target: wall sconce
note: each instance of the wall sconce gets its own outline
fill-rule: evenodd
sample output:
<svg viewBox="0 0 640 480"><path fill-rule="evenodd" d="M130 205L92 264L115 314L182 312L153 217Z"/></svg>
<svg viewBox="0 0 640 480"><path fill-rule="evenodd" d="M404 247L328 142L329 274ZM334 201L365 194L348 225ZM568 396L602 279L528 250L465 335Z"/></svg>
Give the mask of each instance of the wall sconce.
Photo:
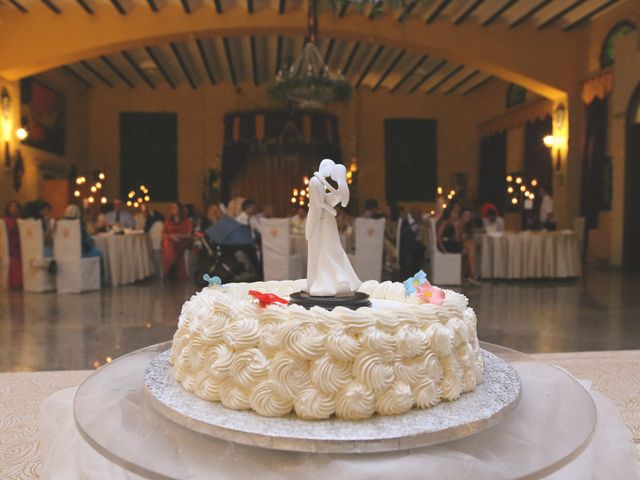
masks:
<svg viewBox="0 0 640 480"><path fill-rule="evenodd" d="M552 135L545 135L547 136L543 137L543 142L546 147L551 149L552 148L555 146L556 142L556 140L554 136Z"/></svg>
<svg viewBox="0 0 640 480"><path fill-rule="evenodd" d="M11 101L11 98L6 88L3 88L0 94L0 102L2 113L4 118L7 119L9 118Z"/></svg>
<svg viewBox="0 0 640 480"><path fill-rule="evenodd" d="M6 88L3 88L0 94L0 109L1 107L4 122L3 129L5 138L4 159L4 164L6 168L10 168L11 164L11 159L10 155L9 142L10 133L7 132L7 126L10 130L9 118L10 110L11 98Z"/></svg>
<svg viewBox="0 0 640 480"><path fill-rule="evenodd" d="M25 128L21 127L16 130L16 137L20 140L18 141L23 142L28 136L28 132Z"/></svg>

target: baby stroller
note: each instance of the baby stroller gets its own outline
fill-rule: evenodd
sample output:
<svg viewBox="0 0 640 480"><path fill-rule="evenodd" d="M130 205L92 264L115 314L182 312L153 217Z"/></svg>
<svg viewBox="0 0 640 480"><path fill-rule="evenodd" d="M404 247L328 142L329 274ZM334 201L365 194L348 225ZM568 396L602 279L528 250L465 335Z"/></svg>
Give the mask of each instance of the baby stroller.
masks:
<svg viewBox="0 0 640 480"><path fill-rule="evenodd" d="M198 266L194 271L193 279L196 285L203 287L209 284L201 278L206 274L220 277L226 283L237 281L254 280L260 275L256 272L248 271L242 257L243 253L248 256L256 271L256 264L251 255L255 255L255 245L249 227L244 225L229 217L224 217L199 235L202 247L198 260Z"/></svg>

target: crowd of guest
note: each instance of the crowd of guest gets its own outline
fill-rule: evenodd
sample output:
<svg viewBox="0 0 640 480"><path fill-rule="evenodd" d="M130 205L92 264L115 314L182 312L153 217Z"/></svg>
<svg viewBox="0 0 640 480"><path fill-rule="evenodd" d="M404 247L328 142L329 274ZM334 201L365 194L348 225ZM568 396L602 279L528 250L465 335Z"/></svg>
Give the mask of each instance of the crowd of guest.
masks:
<svg viewBox="0 0 640 480"><path fill-rule="evenodd" d="M187 278L186 252L208 243L206 252L210 252L213 245L224 246L233 254L238 252L246 257L248 265L257 279L262 278L261 239L261 219L274 217L274 208L269 205L260 206L253 200L236 191L226 205L218 202L208 205L203 216L193 204L173 203L166 218L151 206L145 203L133 213L126 208L120 199L114 199L109 206L85 205L82 209L76 205L69 205L64 212L63 219L80 219L82 252L83 257L101 256L91 236L103 232L122 233L127 230L142 230L158 237L157 248L161 250L161 261L164 277L179 280ZM479 234L503 232L506 225L497 207L489 203L470 205L456 198L446 204L440 201L434 211L426 212L416 207L407 210L392 202L382 209L376 199L366 199L360 217L385 220L383 251L384 278L402 279L425 267L431 240L430 229L435 224L435 247L444 253L458 253L463 255L466 275L469 282L479 282L478 267ZM56 223L51 214L51 205L45 201L29 202L22 207L13 200L5 207L4 216L8 239L10 271L9 288L20 288L22 283L20 243L17 219L22 218L39 219L42 225L44 257L51 257ZM543 228L554 229L553 198L541 187L540 192L541 201L534 222ZM342 209L337 209L338 228L345 245L353 245L354 217ZM291 235L305 236L307 207L295 204L289 218Z"/></svg>

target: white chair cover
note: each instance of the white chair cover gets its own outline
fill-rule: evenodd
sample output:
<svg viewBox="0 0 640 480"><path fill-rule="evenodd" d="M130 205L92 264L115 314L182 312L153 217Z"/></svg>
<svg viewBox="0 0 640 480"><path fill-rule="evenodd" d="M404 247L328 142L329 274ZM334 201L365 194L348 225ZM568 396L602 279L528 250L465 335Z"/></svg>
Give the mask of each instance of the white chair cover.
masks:
<svg viewBox="0 0 640 480"><path fill-rule="evenodd" d="M578 244L580 259L584 255L585 241L585 231L586 221L585 217L578 216L573 218L572 227L574 233L575 233Z"/></svg>
<svg viewBox="0 0 640 480"><path fill-rule="evenodd" d="M44 257L44 241L42 227L40 220L30 219L19 219L18 224L21 246L23 278L23 290L29 292L45 292L55 290L55 278L48 273L48 266L52 259Z"/></svg>
<svg viewBox="0 0 640 480"><path fill-rule="evenodd" d="M100 289L100 257L82 258L80 220L59 220L54 237L54 257L58 265L56 280L57 291L61 293L80 293L80 292Z"/></svg>
<svg viewBox="0 0 640 480"><path fill-rule="evenodd" d="M303 277L303 271L302 258L300 254L292 254L292 249L290 235L290 223L289 218L281 218L277 219L261 219L262 246L264 281L277 280L295 280Z"/></svg>
<svg viewBox="0 0 640 480"><path fill-rule="evenodd" d="M443 253L438 250L437 243L437 227L434 219L430 219L429 247L430 265L430 272L429 281L434 284L439 285L460 285L462 282L462 254Z"/></svg>
<svg viewBox="0 0 640 480"><path fill-rule="evenodd" d="M5 223L3 219L0 219L0 290L4 289L8 289L9 281L9 270L10 266L9 247L8 237Z"/></svg>
<svg viewBox="0 0 640 480"><path fill-rule="evenodd" d="M361 281L373 280L380 281L382 274L383 248L385 224L385 219L355 218L355 255L350 257L355 271Z"/></svg>
<svg viewBox="0 0 640 480"><path fill-rule="evenodd" d="M156 275L163 279L163 269L161 251L162 240L163 222L157 220L151 227L148 232L151 240L153 258Z"/></svg>

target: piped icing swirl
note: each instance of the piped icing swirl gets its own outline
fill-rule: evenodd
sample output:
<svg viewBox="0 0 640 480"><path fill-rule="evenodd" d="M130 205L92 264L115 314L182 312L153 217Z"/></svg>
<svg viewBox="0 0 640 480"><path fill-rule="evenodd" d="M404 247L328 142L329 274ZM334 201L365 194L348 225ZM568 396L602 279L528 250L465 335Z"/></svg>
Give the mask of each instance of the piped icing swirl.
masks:
<svg viewBox="0 0 640 480"><path fill-rule="evenodd" d="M482 381L483 366L476 331L476 316L463 295L447 290L442 304L423 303L414 296L407 296L402 283L367 281L359 289L371 296L374 305L353 311L342 307L329 311L316 307L308 310L296 305L269 305L264 308L249 294L249 290L274 294L283 298L306 287L306 280L277 282L263 282L207 287L183 304L171 352L174 375L185 389L208 401L221 401L228 409L251 409L264 416L283 416L293 411L301 418L320 419L332 416L353 420L366 418L376 413L383 415L401 414L414 407L429 408L443 401L453 401Z"/></svg>

